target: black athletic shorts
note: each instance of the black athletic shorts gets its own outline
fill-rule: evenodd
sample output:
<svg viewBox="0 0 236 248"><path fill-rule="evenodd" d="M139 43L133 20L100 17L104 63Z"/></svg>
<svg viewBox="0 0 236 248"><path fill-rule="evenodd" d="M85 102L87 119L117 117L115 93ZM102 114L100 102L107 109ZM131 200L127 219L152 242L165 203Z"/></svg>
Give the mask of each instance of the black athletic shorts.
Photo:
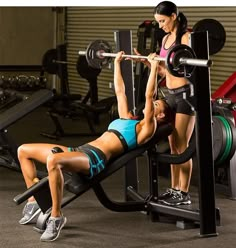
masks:
<svg viewBox="0 0 236 248"><path fill-rule="evenodd" d="M68 147L68 151L78 151L83 153L86 154L89 159L90 168L89 179L90 179L95 176L99 173L104 169L107 162L107 160L105 154L99 149L95 147L88 144L84 144L84 145L77 147Z"/></svg>
<svg viewBox="0 0 236 248"><path fill-rule="evenodd" d="M181 87L173 89L168 89L168 93L170 93L165 97L166 99L166 101L172 110L172 111L176 113L180 113L188 115L192 115L191 116L195 114L194 110L193 110L191 105L183 98L183 93L185 93L187 98L190 96L191 92L191 86L188 84Z"/></svg>

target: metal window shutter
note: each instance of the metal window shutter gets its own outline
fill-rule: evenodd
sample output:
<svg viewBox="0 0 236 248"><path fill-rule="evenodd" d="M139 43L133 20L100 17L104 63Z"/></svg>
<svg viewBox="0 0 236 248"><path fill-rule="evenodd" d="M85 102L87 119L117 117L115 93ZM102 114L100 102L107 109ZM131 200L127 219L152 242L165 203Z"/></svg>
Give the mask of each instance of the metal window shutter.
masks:
<svg viewBox="0 0 236 248"><path fill-rule="evenodd" d="M97 39L103 39L109 42L113 49L115 48L114 39L114 30L127 29L132 30L133 36L133 47L136 47L137 43L137 34L138 26L144 21L153 19L153 7L67 7L66 18L66 40L68 44L67 58L69 62L76 62L78 57L78 51L84 51L89 43ZM224 47L220 52L215 55L212 55L213 65L211 68L211 88L213 93L235 70L234 62L236 59L236 19L235 15L236 7L182 7L178 9L185 14L188 20L189 27L192 27L197 21L208 18L215 19L222 23L226 31L226 42ZM88 85L87 81L79 76L74 65L68 65L68 73L69 85L71 93L79 93L84 96L86 95L88 89ZM99 99L100 99L113 95L112 89L109 88L109 83L113 81L113 73L111 69L107 68L103 69L98 78L98 89Z"/></svg>

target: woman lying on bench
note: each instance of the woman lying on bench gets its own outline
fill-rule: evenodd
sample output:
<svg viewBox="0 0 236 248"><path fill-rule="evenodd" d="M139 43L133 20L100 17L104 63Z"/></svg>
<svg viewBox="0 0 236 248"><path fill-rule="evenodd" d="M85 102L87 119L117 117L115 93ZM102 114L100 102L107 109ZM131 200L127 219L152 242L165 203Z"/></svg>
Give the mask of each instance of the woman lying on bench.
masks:
<svg viewBox="0 0 236 248"><path fill-rule="evenodd" d="M69 147L53 144L23 144L18 149L18 156L22 172L27 188L31 187L35 182L37 176L34 160L38 161L47 165L49 183L52 200L52 206L51 215L47 223L47 227L39 240L44 241L53 241L57 239L61 230L65 224L66 220L61 211L61 203L63 196L64 179L61 171L77 172L81 173L91 178L103 170L109 160L118 156L127 151L135 148L139 145L143 144L150 140L159 126L170 121L171 114L168 106L164 100L155 100L156 92L156 83L158 71L158 61L152 59L157 55L155 54L149 54L148 59L151 64L151 69L145 92L146 101L143 112L144 116L142 120L136 120L129 111L127 100L125 93L125 88L124 81L121 74L121 69L120 65L124 52L119 52L114 60L114 86L118 104L119 119L115 120L109 125L108 130L95 140L78 147ZM30 197L23 211L23 216L19 223L22 224L32 223L39 214L41 210L33 197ZM64 153L53 153L52 150L55 146L62 149Z"/></svg>

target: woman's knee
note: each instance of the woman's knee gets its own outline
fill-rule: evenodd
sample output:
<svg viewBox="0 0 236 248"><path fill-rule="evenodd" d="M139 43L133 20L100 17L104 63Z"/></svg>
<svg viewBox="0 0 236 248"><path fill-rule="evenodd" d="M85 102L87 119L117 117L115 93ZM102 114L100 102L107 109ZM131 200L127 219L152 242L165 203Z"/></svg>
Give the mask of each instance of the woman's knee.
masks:
<svg viewBox="0 0 236 248"><path fill-rule="evenodd" d="M18 160L19 159L20 159L27 156L26 153L27 155L26 149L26 145L24 144L22 145L20 145L17 149Z"/></svg>
<svg viewBox="0 0 236 248"><path fill-rule="evenodd" d="M173 141L169 143L170 145L170 149L172 154L180 154L184 152L187 148L188 145L186 139L183 138L181 141L181 139L177 139L171 140Z"/></svg>
<svg viewBox="0 0 236 248"><path fill-rule="evenodd" d="M50 154L47 158L47 168L48 172L54 171L54 170L59 168L59 163L58 156L57 156L54 154Z"/></svg>
<svg viewBox="0 0 236 248"><path fill-rule="evenodd" d="M178 144L176 147L177 154L181 154L182 153L186 150L188 145L187 146L187 142L184 141L179 143Z"/></svg>

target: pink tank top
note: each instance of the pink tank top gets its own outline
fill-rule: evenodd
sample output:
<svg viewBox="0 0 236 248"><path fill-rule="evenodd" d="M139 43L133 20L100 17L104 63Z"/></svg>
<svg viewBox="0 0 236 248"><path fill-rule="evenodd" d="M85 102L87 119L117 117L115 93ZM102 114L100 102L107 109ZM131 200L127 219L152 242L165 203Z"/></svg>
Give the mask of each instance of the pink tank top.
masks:
<svg viewBox="0 0 236 248"><path fill-rule="evenodd" d="M165 49L164 46L162 46L160 52L160 57L165 58L166 58L168 51L168 49Z"/></svg>
<svg viewBox="0 0 236 248"><path fill-rule="evenodd" d="M161 50L160 51L160 55L159 53L160 57L166 58L168 53L168 51L171 47L175 45L175 41L167 50L165 47L165 45L169 35L168 35L162 44Z"/></svg>

